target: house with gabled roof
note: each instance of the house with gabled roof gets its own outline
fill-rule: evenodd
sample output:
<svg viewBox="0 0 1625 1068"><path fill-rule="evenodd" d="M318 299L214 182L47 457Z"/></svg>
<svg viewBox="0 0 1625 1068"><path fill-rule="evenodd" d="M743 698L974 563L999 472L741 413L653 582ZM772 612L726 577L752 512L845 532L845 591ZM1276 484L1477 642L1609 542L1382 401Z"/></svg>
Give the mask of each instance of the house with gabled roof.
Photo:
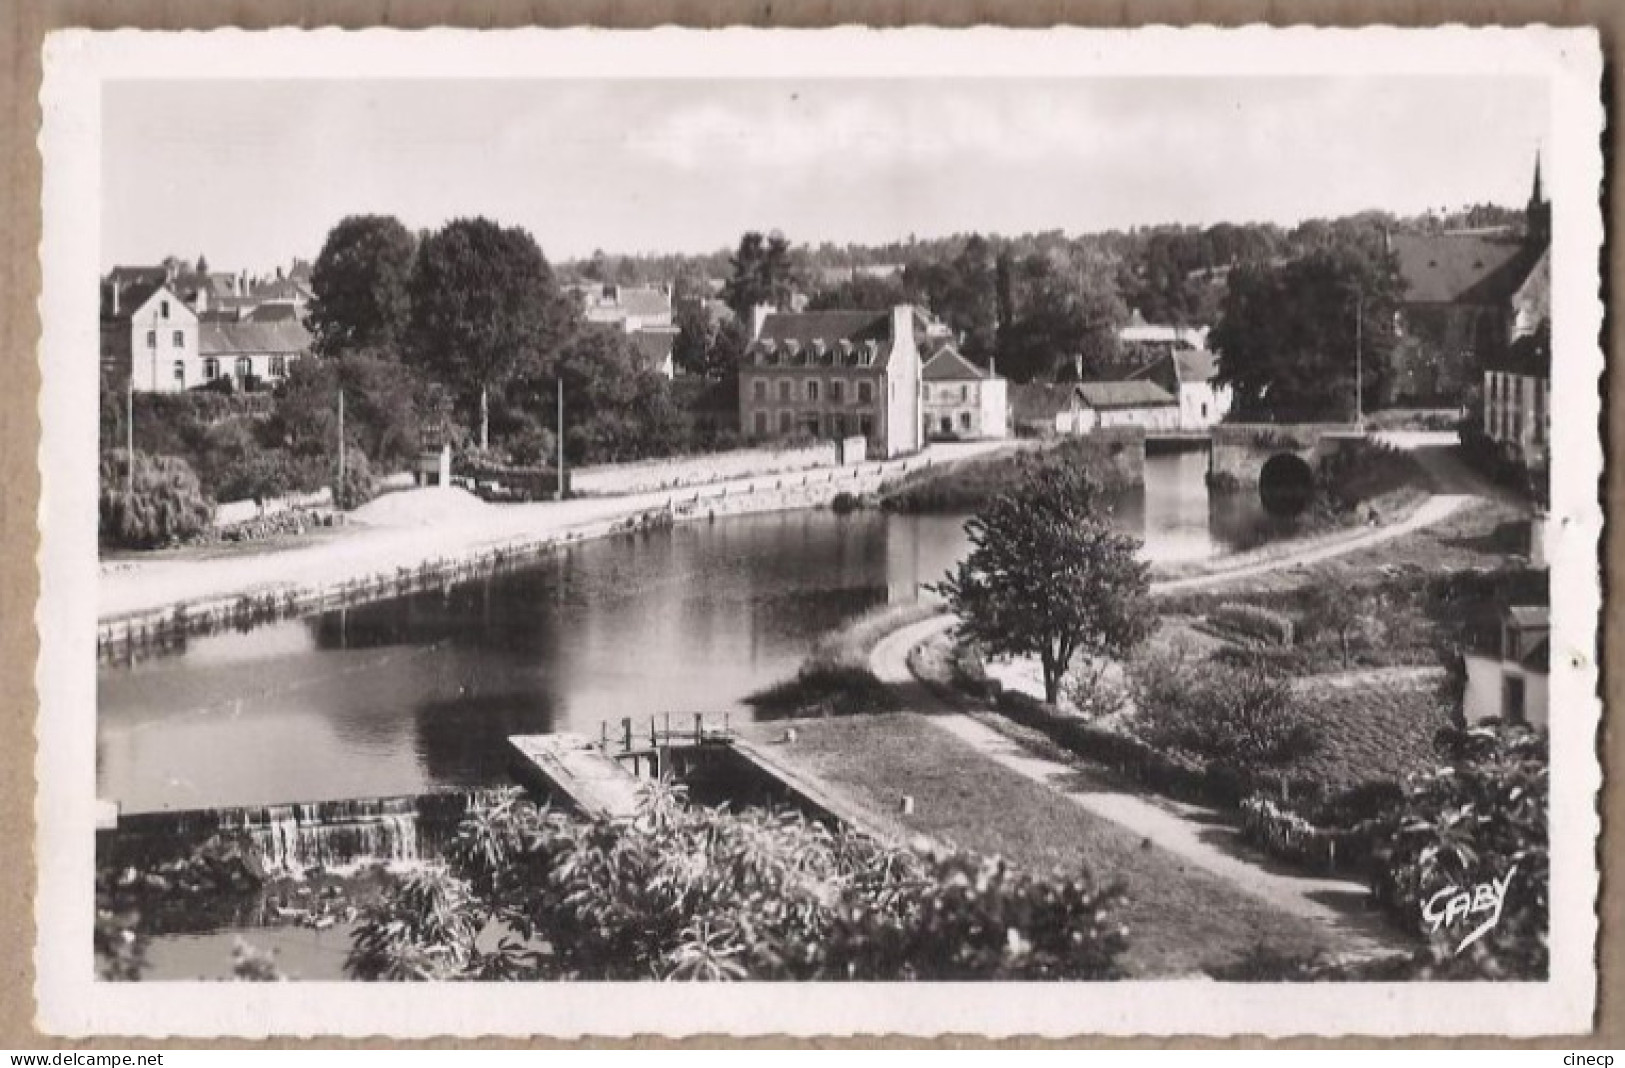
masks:
<svg viewBox="0 0 1625 1068"><path fill-rule="evenodd" d="M1502 610L1498 632L1465 653L1466 685L1463 697L1463 716L1469 725L1489 719L1546 727L1548 723L1548 684L1550 653L1550 608L1544 605L1512 605Z"/></svg>
<svg viewBox="0 0 1625 1068"><path fill-rule="evenodd" d="M1180 426L1180 406L1175 396L1151 381L1138 379L1125 381L1084 381L1073 384L1070 407L1056 415L1056 431L1065 434L1088 434L1097 429L1136 427L1147 430L1177 430Z"/></svg>
<svg viewBox="0 0 1625 1068"><path fill-rule="evenodd" d="M294 363L310 354L313 337L298 319L282 319L274 321L203 321L199 328L199 384L208 385L229 378L232 389L238 391L267 388L287 377Z"/></svg>
<svg viewBox="0 0 1625 1068"><path fill-rule="evenodd" d="M579 301L585 321L591 326L614 330L625 334L649 368L669 379L675 375L673 353L678 330L674 324L671 288L664 285L631 285L579 283L564 287Z"/></svg>
<svg viewBox="0 0 1625 1068"><path fill-rule="evenodd" d="M101 286L100 329L100 358L103 370L116 376L130 375L132 389L138 392L179 392L201 383L198 361L198 316L169 284L166 269L160 268L115 268Z"/></svg>
<svg viewBox="0 0 1625 1068"><path fill-rule="evenodd" d="M929 439L972 440L1006 438L1010 433L1010 414L1006 381L990 369L980 367L966 359L952 343L941 345L922 365L922 398L925 436Z"/></svg>
<svg viewBox="0 0 1625 1068"><path fill-rule="evenodd" d="M1223 420L1230 410L1233 400L1232 388L1218 382L1218 361L1213 353L1201 348L1176 348L1160 356L1127 377L1131 380L1151 381L1175 398L1179 407L1179 428L1187 430L1201 430L1210 428Z"/></svg>
<svg viewBox="0 0 1625 1068"><path fill-rule="evenodd" d="M1544 198L1538 158L1524 232L1480 231L1393 235L1387 240L1403 285L1402 300L1396 319L1400 340L1394 352L1388 401L1407 404L1461 405L1470 389L1478 385L1487 365L1502 356L1515 336L1521 316L1519 305L1535 277L1548 269L1550 203Z"/></svg>
<svg viewBox="0 0 1625 1068"><path fill-rule="evenodd" d="M921 399L921 352L944 340L942 326L909 304L881 311L851 310L784 312L759 307L752 316L752 335L739 374L741 430L754 440L779 440L797 437L836 439L864 436L870 456L889 457L916 451L923 446Z"/></svg>

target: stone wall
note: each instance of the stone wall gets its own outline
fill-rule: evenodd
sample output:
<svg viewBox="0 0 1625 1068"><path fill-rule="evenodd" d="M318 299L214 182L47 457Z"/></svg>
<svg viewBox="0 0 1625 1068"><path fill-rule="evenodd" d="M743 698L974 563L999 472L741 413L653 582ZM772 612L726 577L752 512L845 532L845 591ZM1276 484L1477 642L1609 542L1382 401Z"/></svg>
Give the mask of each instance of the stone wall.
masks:
<svg viewBox="0 0 1625 1068"><path fill-rule="evenodd" d="M580 467L571 472L571 490L577 494L595 496L619 495L692 486L749 476L775 474L836 465L838 460L837 442L822 441L805 447L786 449L747 449L634 463Z"/></svg>
<svg viewBox="0 0 1625 1068"><path fill-rule="evenodd" d="M1213 428L1210 475L1231 479L1239 486L1256 486L1263 467L1272 457L1282 454L1296 455L1312 468L1342 441L1364 436L1346 424L1222 424Z"/></svg>

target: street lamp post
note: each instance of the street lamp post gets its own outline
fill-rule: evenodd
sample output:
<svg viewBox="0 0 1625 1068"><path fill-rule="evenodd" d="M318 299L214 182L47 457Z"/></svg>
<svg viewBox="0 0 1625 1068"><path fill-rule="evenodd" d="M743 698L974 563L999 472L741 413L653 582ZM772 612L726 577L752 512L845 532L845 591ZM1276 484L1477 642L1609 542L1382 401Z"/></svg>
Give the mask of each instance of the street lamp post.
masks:
<svg viewBox="0 0 1625 1068"><path fill-rule="evenodd" d="M1355 334L1356 376L1356 386L1355 401L1357 426L1363 427L1363 291L1357 290Z"/></svg>

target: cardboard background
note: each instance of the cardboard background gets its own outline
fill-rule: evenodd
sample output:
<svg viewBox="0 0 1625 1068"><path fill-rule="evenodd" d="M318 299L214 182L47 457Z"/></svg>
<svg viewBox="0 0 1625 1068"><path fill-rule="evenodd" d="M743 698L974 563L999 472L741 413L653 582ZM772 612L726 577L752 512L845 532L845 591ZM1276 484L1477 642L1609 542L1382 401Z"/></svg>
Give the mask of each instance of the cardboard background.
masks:
<svg viewBox="0 0 1625 1068"><path fill-rule="evenodd" d="M1282 25L1595 25L1601 29L1608 108L1617 116L1622 95L1616 76L1625 8L1605 0L1435 0L1347 0L1158 0L1109 4L1056 0L1005 5L967 0L819 0L795 5L769 0L557 0L102 0L13 0L0 9L0 97L4 102L0 195L5 197L0 258L0 356L5 371L0 396L0 542L7 550L0 562L0 844L0 1047L54 1049L388 1047L388 1041L155 1042L148 1040L63 1041L40 1035L33 1027L33 856L35 669L37 442L40 158L37 147L41 41L49 30L63 27L181 29L298 27L493 28L520 26L819 26L843 24L968 26L983 23L1036 27L1060 24L1115 27L1151 24ZM1625 944L1614 936L1625 916L1625 898L1605 864L1599 911L1601 925L1599 1030L1591 1039L1495 1044L1570 1049L1625 1046L1625 1000L1620 991ZM1605 714L1602 734L1604 861L1624 848L1619 829L1625 790L1607 774L1620 763L1622 745ZM1608 565L1625 547L1614 523L1605 529L1604 709L1623 694L1617 673L1606 670L1619 643L1619 603L1608 595ZM996 1043L1027 1046L1259 1046L1273 1043L1242 1040L1087 1040ZM1466 1038L1379 1042L1308 1040L1275 1046L1479 1048L1486 1042ZM771 1039L595 1042L597 1046L778 1047ZM815 1043L834 1047L918 1047L919 1040L877 1037ZM1610 456L1625 433L1625 413L1608 404L1604 447ZM512 1047L572 1045L543 1041L441 1041L403 1045ZM1619 196L1609 165L1603 190L1606 225L1611 223ZM1612 246L1603 275L1610 307L1618 287ZM1608 468L1604 478L1608 501L1617 501L1625 474ZM948 1047L995 1045L971 1036L951 1036L930 1044ZM1609 123L1605 153L1610 165L1620 139L1616 122ZM1605 318L1609 353L1621 342L1620 322Z"/></svg>

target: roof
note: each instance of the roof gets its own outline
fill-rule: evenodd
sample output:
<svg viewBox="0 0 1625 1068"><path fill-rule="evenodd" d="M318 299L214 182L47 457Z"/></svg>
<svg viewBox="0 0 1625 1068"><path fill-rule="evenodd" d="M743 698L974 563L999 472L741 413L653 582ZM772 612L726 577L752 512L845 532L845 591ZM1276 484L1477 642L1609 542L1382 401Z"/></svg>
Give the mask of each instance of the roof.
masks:
<svg viewBox="0 0 1625 1068"><path fill-rule="evenodd" d="M1520 661L1521 666L1527 669L1537 671L1544 674L1549 672L1550 656L1550 639L1547 635L1536 642Z"/></svg>
<svg viewBox="0 0 1625 1068"><path fill-rule="evenodd" d="M282 301L273 301L255 305L247 314L246 321L255 322L299 321L300 317L299 309L292 302Z"/></svg>
<svg viewBox="0 0 1625 1068"><path fill-rule="evenodd" d="M1155 382L1167 389L1167 384L1202 383L1211 381L1217 376L1218 366L1216 355L1204 349L1178 349L1159 356L1154 360L1128 375L1129 380L1144 379Z"/></svg>
<svg viewBox="0 0 1625 1068"><path fill-rule="evenodd" d="M303 283L293 279L281 278L250 286L249 296L259 301L287 300L302 301L310 299L311 293Z"/></svg>
<svg viewBox="0 0 1625 1068"><path fill-rule="evenodd" d="M168 281L168 269L161 266L116 266L108 272L107 282L117 282L126 286L138 284L153 288Z"/></svg>
<svg viewBox="0 0 1625 1068"><path fill-rule="evenodd" d="M273 322L228 322L206 321L199 326L199 352L203 355L213 355L239 353L303 353L309 350L313 336L298 321L284 320Z"/></svg>
<svg viewBox="0 0 1625 1068"><path fill-rule="evenodd" d="M1498 304L1506 301L1521 284L1538 256L1523 244L1499 235L1449 233L1428 235L1393 235L1391 242L1405 287L1405 301L1415 304Z"/></svg>
<svg viewBox="0 0 1625 1068"><path fill-rule="evenodd" d="M1127 381L1101 381L1079 382L1074 385L1075 392L1085 404L1094 409L1114 409L1177 406L1177 400L1166 391L1152 382L1138 379Z"/></svg>
<svg viewBox="0 0 1625 1068"><path fill-rule="evenodd" d="M135 277L122 280L115 275L106 283L101 286L100 311L101 318L105 320L129 320L140 307L158 290L167 288L161 268L157 279ZM113 289L118 286L118 311L116 316L113 311Z"/></svg>
<svg viewBox="0 0 1625 1068"><path fill-rule="evenodd" d="M668 317L672 314L672 302L669 290L656 286L626 286L593 283L576 285L569 287L581 295L586 311L597 316L601 320L616 320L634 317L642 319Z"/></svg>
<svg viewBox="0 0 1625 1068"><path fill-rule="evenodd" d="M657 327L636 330L627 335L633 347L658 370L662 370L666 361L670 358L678 332L677 328L665 328Z"/></svg>
<svg viewBox="0 0 1625 1068"><path fill-rule="evenodd" d="M1522 628L1550 627L1550 610L1548 606L1511 606L1506 609L1505 616L1506 622L1513 627Z"/></svg>
<svg viewBox="0 0 1625 1068"><path fill-rule="evenodd" d="M794 341L804 345L819 340L830 342L842 340L875 340L889 338L890 313L870 310L852 311L833 310L825 311L792 313L776 312L766 316L758 339L765 341Z"/></svg>
<svg viewBox="0 0 1625 1068"><path fill-rule="evenodd" d="M989 372L975 365L965 358L951 345L944 345L923 365L922 376L925 380L938 381L983 380L990 378Z"/></svg>

